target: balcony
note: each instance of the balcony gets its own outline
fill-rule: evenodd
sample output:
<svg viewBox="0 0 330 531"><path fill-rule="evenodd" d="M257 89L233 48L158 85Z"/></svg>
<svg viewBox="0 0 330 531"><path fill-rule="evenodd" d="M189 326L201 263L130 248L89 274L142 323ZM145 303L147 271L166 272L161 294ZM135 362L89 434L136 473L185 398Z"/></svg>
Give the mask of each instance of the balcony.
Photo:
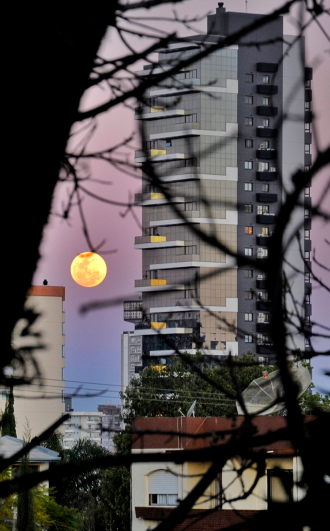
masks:
<svg viewBox="0 0 330 531"><path fill-rule="evenodd" d="M278 133L278 131L277 129L260 126L258 126L257 129L256 133L257 137L268 138L276 138Z"/></svg>
<svg viewBox="0 0 330 531"><path fill-rule="evenodd" d="M271 344L259 344L261 345L257 345L257 353L260 354L275 354L274 350L273 349L273 345Z"/></svg>
<svg viewBox="0 0 330 531"><path fill-rule="evenodd" d="M270 328L270 323L268 322L264 322L260 323L257 323L256 330L257 328L257 332L262 333L269 332Z"/></svg>
<svg viewBox="0 0 330 531"><path fill-rule="evenodd" d="M313 115L311 111L305 111L304 118L305 123L309 123L312 122L313 119Z"/></svg>
<svg viewBox="0 0 330 531"><path fill-rule="evenodd" d="M160 193L138 193L140 194L135 194L135 204L140 204L147 201L153 201L162 199L166 199L165 198L164 194Z"/></svg>
<svg viewBox="0 0 330 531"><path fill-rule="evenodd" d="M257 303L257 310L260 311L269 311L271 307L271 301L269 300L258 300Z"/></svg>
<svg viewBox="0 0 330 531"><path fill-rule="evenodd" d="M309 67L305 67L305 81L312 80L313 78L313 69Z"/></svg>
<svg viewBox="0 0 330 531"><path fill-rule="evenodd" d="M256 239L256 241L257 245L261 245L267 247L270 245L271 238L268 236L258 235Z"/></svg>
<svg viewBox="0 0 330 531"><path fill-rule="evenodd" d="M258 281L258 278L256 283L257 289L266 289L267 281L266 279L259 279Z"/></svg>
<svg viewBox="0 0 330 531"><path fill-rule="evenodd" d="M171 291L184 290L184 285L174 284L167 284L167 279L139 279L135 281L135 292L146 292L167 291Z"/></svg>
<svg viewBox="0 0 330 531"><path fill-rule="evenodd" d="M274 85L264 84L260 85L257 85L257 93L260 94L273 95L278 94L278 86Z"/></svg>
<svg viewBox="0 0 330 531"><path fill-rule="evenodd" d="M257 113L257 115L264 116L277 116L278 114L278 107L270 106L258 106L256 107Z"/></svg>
<svg viewBox="0 0 330 531"><path fill-rule="evenodd" d="M310 89L305 89L305 102L311 102L312 100L312 90Z"/></svg>
<svg viewBox="0 0 330 531"><path fill-rule="evenodd" d="M269 149L258 149L256 153L257 158L262 159L269 160L273 160L277 159L278 155L278 154L277 150L268 148Z"/></svg>
<svg viewBox="0 0 330 531"><path fill-rule="evenodd" d="M260 172L258 171L256 172L256 176L257 180L262 181L273 181L277 180L278 176L278 173L275 169L275 171L264 171Z"/></svg>
<svg viewBox="0 0 330 531"><path fill-rule="evenodd" d="M257 72L270 73L274 73L278 71L278 65L277 63L263 62L258 62L256 65Z"/></svg>
<svg viewBox="0 0 330 531"><path fill-rule="evenodd" d="M273 214L257 214L256 219L257 223L262 224L275 224L277 221L277 216Z"/></svg>
<svg viewBox="0 0 330 531"><path fill-rule="evenodd" d="M162 236L156 235L158 236L143 236L135 237L135 244L140 244L157 243L166 242L166 236Z"/></svg>
<svg viewBox="0 0 330 531"><path fill-rule="evenodd" d="M258 202L263 202L272 203L277 202L277 194L263 193L257 193L256 196Z"/></svg>
<svg viewBox="0 0 330 531"><path fill-rule="evenodd" d="M135 162L142 162L148 160L146 159L151 159L157 157L166 155L166 150L162 149L144 149L140 150L136 150L135 153Z"/></svg>

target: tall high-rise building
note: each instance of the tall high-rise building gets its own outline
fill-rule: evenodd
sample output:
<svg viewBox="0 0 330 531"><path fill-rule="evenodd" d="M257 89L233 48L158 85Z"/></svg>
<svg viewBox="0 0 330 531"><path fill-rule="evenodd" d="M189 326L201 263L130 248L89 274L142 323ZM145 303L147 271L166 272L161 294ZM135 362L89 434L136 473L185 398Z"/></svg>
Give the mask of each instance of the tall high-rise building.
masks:
<svg viewBox="0 0 330 531"><path fill-rule="evenodd" d="M310 168L312 72L304 63L304 41L283 33L283 18L279 17L251 32L225 48L220 48L178 71L175 75L148 91L135 116L140 121L143 134L143 149L136 153L135 161L142 164L143 186L142 193L136 196L136 204L141 205L143 233L135 239L135 248L142 250L142 279L135 280L135 289L140 295L138 316L126 310L126 320L135 323L135 329L126 339L141 344L140 358L134 360L138 370L148 365L169 363L175 349L195 353L200 346L211 359L253 351L261 362L271 362L273 358L272 344L268 336L271 304L266 290L265 273L248 265L237 265L235 253L262 261L268 257L269 244L286 191L292 189L291 177L295 170ZM290 242L283 267L291 287L291 292L307 324L311 314L310 295L311 206L310 189L306 188L300 204L290 221L290 230L300 229L301 239L295 238ZM220 2L216 13L208 16L207 34L176 42L158 53L158 65L147 65L139 75L150 76L162 72L258 20L262 15L226 11ZM215 247L196 233L193 228L199 228L207 237L219 239L233 254ZM293 337L295 348L305 349L308 345L302 334ZM153 170L154 179L149 178L146 165ZM157 182L167 186L161 193Z"/></svg>

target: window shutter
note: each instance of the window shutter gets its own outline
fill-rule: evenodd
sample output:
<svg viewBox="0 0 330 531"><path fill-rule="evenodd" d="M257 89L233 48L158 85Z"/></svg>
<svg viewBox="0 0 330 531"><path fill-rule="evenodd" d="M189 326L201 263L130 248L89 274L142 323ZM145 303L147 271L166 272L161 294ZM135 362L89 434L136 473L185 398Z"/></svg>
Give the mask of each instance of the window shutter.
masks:
<svg viewBox="0 0 330 531"><path fill-rule="evenodd" d="M178 494L178 478L176 475L164 470L160 470L150 474L149 479L149 494Z"/></svg>

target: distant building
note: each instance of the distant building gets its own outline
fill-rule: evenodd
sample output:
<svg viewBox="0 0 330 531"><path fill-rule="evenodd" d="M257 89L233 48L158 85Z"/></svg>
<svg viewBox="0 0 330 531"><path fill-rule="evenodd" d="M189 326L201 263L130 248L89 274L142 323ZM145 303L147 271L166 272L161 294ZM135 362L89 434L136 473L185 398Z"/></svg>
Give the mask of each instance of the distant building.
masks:
<svg viewBox="0 0 330 531"><path fill-rule="evenodd" d="M117 404L110 404L106 405L99 405L97 410L105 415L102 418L102 446L108 449L111 453L115 453L116 449L113 440L114 435L121 430L121 405Z"/></svg>
<svg viewBox="0 0 330 531"><path fill-rule="evenodd" d="M40 372L40 377L36 376L30 384L14 388L16 428L18 437L22 440L28 422L32 437L40 434L64 414L64 395L65 383L64 376L65 358L64 350L65 340L64 329L65 315L64 311L65 287L44 285L42 286L34 286L28 291L25 308L34 310L39 316L31 328L32 332L40 336L31 337L34 346L33 351L33 356ZM7 372L17 378L24 376L28 378L36 374L34 365L28 359L25 366L26 374L19 367L9 368ZM19 329L25 324L22 319L16 325L13 342L16 348L23 347L26 343L26 336L19 337ZM8 390L3 387L0 391L0 411L4 410Z"/></svg>
<svg viewBox="0 0 330 531"><path fill-rule="evenodd" d="M135 375L138 368L142 368L142 336L134 331L124 331L121 337L121 391L124 391L131 380ZM125 309L124 311L124 317L127 321L129 319L125 317Z"/></svg>
<svg viewBox="0 0 330 531"><path fill-rule="evenodd" d="M86 438L99 445L102 446L102 426L104 414L100 412L77 412L73 411L70 416L70 419L64 422L65 434L64 433L63 443L64 449L70 449L81 439Z"/></svg>

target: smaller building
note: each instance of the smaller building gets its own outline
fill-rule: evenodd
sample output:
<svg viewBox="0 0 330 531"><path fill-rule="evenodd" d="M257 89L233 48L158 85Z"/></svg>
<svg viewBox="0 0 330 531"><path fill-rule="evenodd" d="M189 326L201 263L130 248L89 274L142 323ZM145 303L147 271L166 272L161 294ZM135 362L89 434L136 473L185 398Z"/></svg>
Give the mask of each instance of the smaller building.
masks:
<svg viewBox="0 0 330 531"><path fill-rule="evenodd" d="M111 453L115 453L116 451L113 439L114 435L121 430L121 405L117 404L108 404L104 405L99 405L97 410L105 415L102 418L102 446L109 450Z"/></svg>
<svg viewBox="0 0 330 531"><path fill-rule="evenodd" d="M249 466L249 461L233 455L218 472L216 478L209 485L186 517L175 526L176 531L187 529L191 531L217 531L221 529L228 529L232 524L243 531L250 528L248 521L258 513L272 508L274 502L296 502L302 499L305 493L299 485L303 471L300 457L294 451L289 441L281 440L264 447L265 457L265 469L256 482L257 470L255 462ZM145 531L156 526L161 521L166 519L178 503L188 495L208 470L213 461L196 462L191 461L183 463L173 462L150 461L132 464L131 470L132 486L132 531ZM234 429L232 419L211 417L207 418L194 418L190 417L172 418L136 418L132 425L133 434L132 453L157 452L164 453L173 452L175 456L179 450L208 450L208 455L214 454L215 449L220 456L221 446L228 442L231 433ZM256 417L252 422L257 436L286 427L285 417ZM237 421L237 427L245 420L240 417ZM221 437L216 438L215 434L221 433Z"/></svg>
<svg viewBox="0 0 330 531"><path fill-rule="evenodd" d="M72 412L69 419L64 423L65 432L63 442L64 449L71 449L81 438L86 438L101 446L102 446L102 427L104 414L100 412Z"/></svg>
<svg viewBox="0 0 330 531"><path fill-rule="evenodd" d="M48 469L50 464L50 463L61 460L58 453L42 446L36 446L29 452L29 461L30 469L34 472L40 472ZM11 457L23 448L24 443L22 440L9 436L0 437L0 455L2 459L7 459ZM13 467L16 468L19 464L20 459ZM49 486L48 481L43 483L48 488Z"/></svg>

